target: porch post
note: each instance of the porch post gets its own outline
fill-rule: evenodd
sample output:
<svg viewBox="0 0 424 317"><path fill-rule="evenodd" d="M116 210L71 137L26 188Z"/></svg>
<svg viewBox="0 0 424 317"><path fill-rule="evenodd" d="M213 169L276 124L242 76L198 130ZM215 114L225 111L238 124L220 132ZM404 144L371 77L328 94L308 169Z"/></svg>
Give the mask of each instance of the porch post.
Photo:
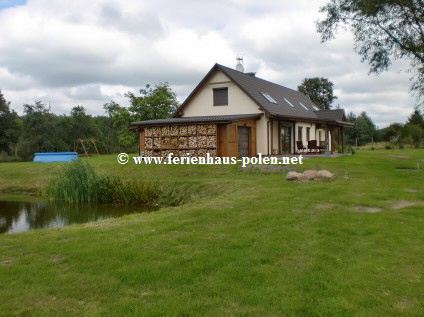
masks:
<svg viewBox="0 0 424 317"><path fill-rule="evenodd" d="M293 128L292 126L293 131L292 135L294 136L292 136L293 140L293 153L295 156L296 152L296 135L295 122L293 122Z"/></svg>
<svg viewBox="0 0 424 317"><path fill-rule="evenodd" d="M328 125L326 125L325 134L326 152L327 151L329 151L330 150L329 145L330 147L328 135L329 131Z"/></svg>
<svg viewBox="0 0 424 317"><path fill-rule="evenodd" d="M278 121L278 128L277 126L278 132L277 130L278 134L278 154L281 155L281 128L280 121Z"/></svg>
<svg viewBox="0 0 424 317"><path fill-rule="evenodd" d="M271 141L271 151L270 155L273 155L273 137L274 123L273 125L274 120L272 118L270 119L271 123L271 139L270 137Z"/></svg>
<svg viewBox="0 0 424 317"><path fill-rule="evenodd" d="M342 154L344 154L344 127L341 127L342 139Z"/></svg>
<svg viewBox="0 0 424 317"><path fill-rule="evenodd" d="M341 144L341 129L339 126L337 130L338 136L338 153L342 153Z"/></svg>
<svg viewBox="0 0 424 317"><path fill-rule="evenodd" d="M330 128L331 142L331 150L330 154L333 154L334 152L334 140L335 142L334 138L335 140L334 135L334 128Z"/></svg>

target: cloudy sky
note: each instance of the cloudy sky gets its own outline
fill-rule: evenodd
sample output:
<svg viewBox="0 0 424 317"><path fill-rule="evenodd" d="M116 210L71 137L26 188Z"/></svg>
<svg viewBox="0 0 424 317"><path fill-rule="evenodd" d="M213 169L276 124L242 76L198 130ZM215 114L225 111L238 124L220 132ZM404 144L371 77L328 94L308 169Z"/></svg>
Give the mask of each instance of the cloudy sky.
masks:
<svg viewBox="0 0 424 317"><path fill-rule="evenodd" d="M181 102L216 62L234 68L236 55L243 55L245 70L257 72L257 76L295 89L305 77L326 77L334 83L338 104L348 112L360 113L365 110L380 128L392 122L404 122L413 110L415 99L408 94L409 83L407 71L408 63L396 62L389 71L379 76L368 75L368 67L353 50L352 35L348 32L340 32L335 40L322 44L313 24L320 16L318 10L326 0L261 0L219 0L209 1L187 0L90 0L0 0L0 88L13 109L21 113L23 104L38 101L50 103L52 111L59 114L68 113L73 106L82 105L93 115L104 114L103 104L111 100L127 105L124 93L128 91L136 92L148 83L169 82Z"/></svg>

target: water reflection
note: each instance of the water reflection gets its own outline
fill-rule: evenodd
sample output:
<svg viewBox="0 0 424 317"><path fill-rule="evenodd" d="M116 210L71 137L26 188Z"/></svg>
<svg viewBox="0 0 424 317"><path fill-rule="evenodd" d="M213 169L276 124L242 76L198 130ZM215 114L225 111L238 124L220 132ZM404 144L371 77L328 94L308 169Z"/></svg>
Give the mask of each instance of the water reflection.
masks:
<svg viewBox="0 0 424 317"><path fill-rule="evenodd" d="M69 225L69 224L90 222L102 219L121 216L127 214L154 210L158 208L142 208L134 206L113 206L103 205L81 204L67 204L47 202L28 202L6 201L0 201L0 233L6 233L19 232L42 228L46 228Z"/></svg>

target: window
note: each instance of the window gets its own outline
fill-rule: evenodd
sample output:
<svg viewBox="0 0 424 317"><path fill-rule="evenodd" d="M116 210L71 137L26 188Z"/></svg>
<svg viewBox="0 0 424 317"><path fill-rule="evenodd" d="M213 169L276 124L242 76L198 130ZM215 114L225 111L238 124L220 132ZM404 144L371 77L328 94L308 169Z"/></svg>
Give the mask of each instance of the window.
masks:
<svg viewBox="0 0 424 317"><path fill-rule="evenodd" d="M312 106L315 111L319 111L319 108L317 106L313 105Z"/></svg>
<svg viewBox="0 0 424 317"><path fill-rule="evenodd" d="M268 93L262 92L261 93L270 103L277 104L277 103Z"/></svg>
<svg viewBox="0 0 424 317"><path fill-rule="evenodd" d="M228 87L224 87L226 88L214 88L213 91L213 105L216 106L221 106L228 105Z"/></svg>
<svg viewBox="0 0 424 317"><path fill-rule="evenodd" d="M294 105L291 103L285 98L284 99L290 106L294 108Z"/></svg>
<svg viewBox="0 0 424 317"><path fill-rule="evenodd" d="M300 102L299 103L304 109L308 111L309 110L305 105Z"/></svg>
<svg viewBox="0 0 424 317"><path fill-rule="evenodd" d="M298 131L297 138L298 141L302 141L303 140L302 135L303 131L303 127L298 127Z"/></svg>
<svg viewBox="0 0 424 317"><path fill-rule="evenodd" d="M306 128L306 133L307 141L310 141L310 134L311 128L309 127Z"/></svg>

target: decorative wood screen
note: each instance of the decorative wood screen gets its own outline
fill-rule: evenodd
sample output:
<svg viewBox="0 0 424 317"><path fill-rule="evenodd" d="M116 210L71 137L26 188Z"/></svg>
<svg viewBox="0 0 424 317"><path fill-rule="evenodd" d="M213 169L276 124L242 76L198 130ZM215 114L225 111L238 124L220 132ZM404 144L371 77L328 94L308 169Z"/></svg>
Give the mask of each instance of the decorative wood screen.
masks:
<svg viewBox="0 0 424 317"><path fill-rule="evenodd" d="M175 156L184 157L182 156L205 157L207 152L212 157L217 157L217 124L199 124L197 125L173 125L144 128L145 140L145 151L140 154L147 156L167 157L171 153Z"/></svg>

